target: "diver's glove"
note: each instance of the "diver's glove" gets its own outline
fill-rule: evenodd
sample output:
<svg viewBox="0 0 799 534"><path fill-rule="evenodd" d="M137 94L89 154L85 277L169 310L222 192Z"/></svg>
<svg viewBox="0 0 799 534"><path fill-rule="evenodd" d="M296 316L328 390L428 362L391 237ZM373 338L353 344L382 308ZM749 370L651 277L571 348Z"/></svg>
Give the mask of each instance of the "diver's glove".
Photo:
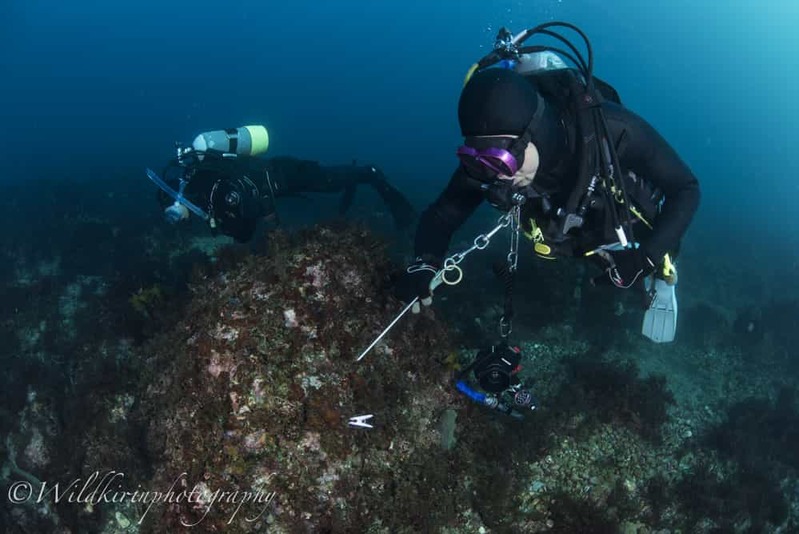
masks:
<svg viewBox="0 0 799 534"><path fill-rule="evenodd" d="M605 274L596 277L592 280L592 284L598 286L612 284L619 288L628 289L654 271L655 265L642 250L629 248L620 250L601 250L597 254L604 262Z"/></svg>
<svg viewBox="0 0 799 534"><path fill-rule="evenodd" d="M164 216L166 221L171 224L176 224L189 218L189 212L187 208L179 202L177 201L171 205L164 210Z"/></svg>
<svg viewBox="0 0 799 534"><path fill-rule="evenodd" d="M442 281L441 277L435 277L440 268L420 257L407 267L405 273L400 277L395 286L395 296L400 300L408 304L418 296L419 300L412 307L412 313L420 313L420 301L423 306L428 306L432 303L433 291Z"/></svg>

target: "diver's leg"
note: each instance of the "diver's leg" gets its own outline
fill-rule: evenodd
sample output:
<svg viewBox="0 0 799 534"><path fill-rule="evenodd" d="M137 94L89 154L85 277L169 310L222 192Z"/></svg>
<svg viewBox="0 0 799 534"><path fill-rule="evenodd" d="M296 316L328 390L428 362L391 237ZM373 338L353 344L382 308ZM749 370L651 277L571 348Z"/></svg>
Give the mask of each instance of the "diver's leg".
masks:
<svg viewBox="0 0 799 534"><path fill-rule="evenodd" d="M357 181L352 172L353 166L339 166L331 167L321 166L317 162L309 160L303 160L287 157L277 157L269 160L269 167L270 175L277 189L277 196L297 195L304 193L337 193L342 191L349 185L357 185Z"/></svg>
<svg viewBox="0 0 799 534"><path fill-rule="evenodd" d="M343 213L348 209L354 195L355 186L365 184L374 188L386 205L391 213L396 225L400 229L404 229L411 225L415 218L415 211L410 203L400 191L390 184L383 172L377 167L369 165L358 166L357 165L326 167L329 174L338 175L344 193L340 207Z"/></svg>
<svg viewBox="0 0 799 534"><path fill-rule="evenodd" d="M346 165L322 166L315 162L290 158L272 158L271 167L275 182L278 186L277 196L307 193L343 193L339 208L342 214L348 210L354 197L356 186L363 184L372 186L387 205L398 227L403 228L409 226L415 218L415 212L411 204L396 188L389 184L384 174L377 167L366 165Z"/></svg>
<svg viewBox="0 0 799 534"><path fill-rule="evenodd" d="M374 167L371 167L373 177L368 183L372 186L381 197L389 209L395 221L396 226L400 229L408 228L413 222L416 216L414 208L404 195L392 185L388 181L382 171Z"/></svg>

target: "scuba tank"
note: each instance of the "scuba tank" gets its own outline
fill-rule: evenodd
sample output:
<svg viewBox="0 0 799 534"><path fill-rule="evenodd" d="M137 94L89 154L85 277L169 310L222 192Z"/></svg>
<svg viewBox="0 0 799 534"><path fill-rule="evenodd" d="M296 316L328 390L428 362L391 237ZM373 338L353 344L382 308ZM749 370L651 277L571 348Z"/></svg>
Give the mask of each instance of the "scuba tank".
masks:
<svg viewBox="0 0 799 534"><path fill-rule="evenodd" d="M256 156L266 152L269 145L269 135L267 129L261 125L250 125L237 128L205 132L198 135L192 143L190 148L181 149L185 152L192 151L201 162L206 154L214 153L223 157L250 156Z"/></svg>
<svg viewBox="0 0 799 534"><path fill-rule="evenodd" d="M562 58L552 51L545 50L545 51L520 54L517 60L514 60L513 70L520 74L525 75L537 73L545 71L565 69L569 68Z"/></svg>

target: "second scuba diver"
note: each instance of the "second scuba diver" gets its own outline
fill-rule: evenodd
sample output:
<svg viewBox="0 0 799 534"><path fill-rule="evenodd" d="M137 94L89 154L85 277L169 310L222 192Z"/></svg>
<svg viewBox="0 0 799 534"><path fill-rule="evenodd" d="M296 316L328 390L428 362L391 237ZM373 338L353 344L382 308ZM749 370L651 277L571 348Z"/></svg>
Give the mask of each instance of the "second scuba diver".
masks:
<svg viewBox="0 0 799 534"><path fill-rule="evenodd" d="M412 223L415 215L412 205L386 178L379 168L369 165L345 165L323 166L316 162L289 157L259 158L268 149L269 139L267 130L261 125L207 132L197 136L190 147L179 147L177 157L171 161L160 176L148 169L148 175L161 189L160 199L167 220L173 223L185 220L193 213L208 223L210 227L240 242L250 241L254 236L259 220L277 220L276 198L306 193L342 193L339 212L344 213L350 206L358 185L372 186L386 204L398 228L403 230Z"/></svg>

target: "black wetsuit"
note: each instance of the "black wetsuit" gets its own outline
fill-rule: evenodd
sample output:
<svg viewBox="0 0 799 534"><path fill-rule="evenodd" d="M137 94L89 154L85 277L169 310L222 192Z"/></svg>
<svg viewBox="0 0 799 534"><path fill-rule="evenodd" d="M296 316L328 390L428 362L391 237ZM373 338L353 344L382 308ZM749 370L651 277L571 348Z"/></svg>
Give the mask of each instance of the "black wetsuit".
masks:
<svg viewBox="0 0 799 534"><path fill-rule="evenodd" d="M366 165L346 165L322 166L316 162L289 157L269 158L208 158L187 168L180 167L173 161L164 173L165 180L172 186L176 186L177 178L175 172L188 175L189 179L184 194L186 198L208 213L222 232L241 242L249 241L254 235L258 220L275 215L275 198L310 193L343 193L340 208L342 213L348 209L358 185L368 185L375 188L391 212L398 227L403 228L411 224L415 216L412 206L400 192L388 182L384 174L377 167ZM236 209L229 209L224 200L231 191L237 191L243 199ZM160 203L164 206L170 204L172 200L162 194Z"/></svg>
<svg viewBox="0 0 799 534"><path fill-rule="evenodd" d="M632 172L639 178L633 181L629 176L626 182L629 195L656 206L651 229L642 224L635 225L635 237L647 255L655 262L661 261L666 253L677 251L681 239L698 207L700 195L697 179L673 149L650 124L630 110L614 103L604 102L602 105L624 174ZM478 182L469 177L463 168L459 167L438 199L422 213L416 235L415 256L440 264L447 250L452 235L486 198ZM574 121L568 111L561 114L565 127L561 153L553 171L540 170L533 182L534 187L545 192L554 207L545 211L539 202L526 202L522 209L522 226L529 231L531 218L538 227L545 230L554 226L551 219L557 208L564 205L576 182L578 162ZM568 246L553 248L564 255L578 256L608 242L608 211L599 202L586 218L584 226L560 237ZM558 236L546 236L556 241Z"/></svg>

